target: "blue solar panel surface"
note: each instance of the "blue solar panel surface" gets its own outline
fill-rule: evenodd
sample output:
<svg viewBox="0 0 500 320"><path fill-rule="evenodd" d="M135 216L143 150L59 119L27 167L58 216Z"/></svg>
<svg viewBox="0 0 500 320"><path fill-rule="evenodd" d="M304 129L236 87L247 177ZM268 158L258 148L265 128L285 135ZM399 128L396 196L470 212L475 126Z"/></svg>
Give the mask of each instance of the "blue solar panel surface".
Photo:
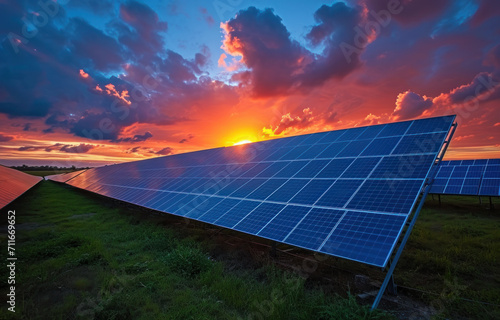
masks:
<svg viewBox="0 0 500 320"><path fill-rule="evenodd" d="M431 189L431 193L438 194L463 195L496 196L500 196L500 159L480 159L476 160L465 160L443 161L438 170L433 185Z"/></svg>
<svg viewBox="0 0 500 320"><path fill-rule="evenodd" d="M103 167L88 170L69 180L68 184L100 194L146 207L324 253L378 266L385 266L423 187L424 183L449 132L455 116L442 117L296 136L225 148L219 148Z"/></svg>

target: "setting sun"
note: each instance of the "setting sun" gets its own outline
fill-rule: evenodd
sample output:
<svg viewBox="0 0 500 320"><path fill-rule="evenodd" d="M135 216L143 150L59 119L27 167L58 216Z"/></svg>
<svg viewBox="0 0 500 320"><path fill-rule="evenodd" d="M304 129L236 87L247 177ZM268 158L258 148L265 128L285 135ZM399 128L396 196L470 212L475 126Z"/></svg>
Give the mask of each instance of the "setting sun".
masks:
<svg viewBox="0 0 500 320"><path fill-rule="evenodd" d="M250 143L252 143L252 141L248 140L242 140L233 144L234 145L240 145Z"/></svg>

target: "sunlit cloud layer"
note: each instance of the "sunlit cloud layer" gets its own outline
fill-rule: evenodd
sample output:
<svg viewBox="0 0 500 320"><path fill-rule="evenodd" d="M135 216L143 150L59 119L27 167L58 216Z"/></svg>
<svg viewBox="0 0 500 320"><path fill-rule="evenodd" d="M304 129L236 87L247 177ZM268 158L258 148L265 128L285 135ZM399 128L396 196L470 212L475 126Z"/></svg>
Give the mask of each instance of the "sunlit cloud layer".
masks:
<svg viewBox="0 0 500 320"><path fill-rule="evenodd" d="M276 137L456 113L459 127L448 153L448 159L500 157L500 109L498 105L500 98L500 2L492 0L449 1L369 0L290 2L271 1L235 2L176 1L169 3L126 1L20 1L1 3L0 18L0 145L0 163L83 164L97 165L141 159Z"/></svg>

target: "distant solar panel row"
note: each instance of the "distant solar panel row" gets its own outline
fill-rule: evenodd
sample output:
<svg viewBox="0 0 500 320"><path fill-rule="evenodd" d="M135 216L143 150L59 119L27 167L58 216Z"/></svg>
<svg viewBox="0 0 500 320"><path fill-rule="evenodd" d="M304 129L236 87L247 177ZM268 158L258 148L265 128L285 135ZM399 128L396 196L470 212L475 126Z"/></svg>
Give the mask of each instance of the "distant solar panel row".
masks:
<svg viewBox="0 0 500 320"><path fill-rule="evenodd" d="M78 170L80 171L76 171L62 174L52 175L50 175L45 177L46 180L50 180L58 182L64 183L73 178L84 172L86 170Z"/></svg>
<svg viewBox="0 0 500 320"><path fill-rule="evenodd" d="M500 159L482 159L478 160L469 160L443 161L438 170L435 180L431 189L431 193L436 194L470 195L489 196L500 196Z"/></svg>
<svg viewBox="0 0 500 320"><path fill-rule="evenodd" d="M11 202L17 198L40 181L42 178L28 174L6 167L0 166L0 209L4 207Z"/></svg>
<svg viewBox="0 0 500 320"><path fill-rule="evenodd" d="M66 182L73 186L142 206L320 252L378 266L385 266L424 185L425 181L450 130L455 116L449 116L297 136L225 148L213 149L91 169Z"/></svg>

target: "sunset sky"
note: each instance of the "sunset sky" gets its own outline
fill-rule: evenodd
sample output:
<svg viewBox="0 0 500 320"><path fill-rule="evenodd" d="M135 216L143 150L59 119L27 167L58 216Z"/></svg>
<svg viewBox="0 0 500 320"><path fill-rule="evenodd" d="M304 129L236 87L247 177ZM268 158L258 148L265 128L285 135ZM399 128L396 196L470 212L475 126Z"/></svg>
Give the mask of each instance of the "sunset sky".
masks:
<svg viewBox="0 0 500 320"><path fill-rule="evenodd" d="M265 0L166 1L46 0L0 0L0 165L21 165L94 166L230 145L246 140L257 141L277 136L286 136L456 113L459 126L446 159L500 158L500 0L400 0L293 1Z"/></svg>

